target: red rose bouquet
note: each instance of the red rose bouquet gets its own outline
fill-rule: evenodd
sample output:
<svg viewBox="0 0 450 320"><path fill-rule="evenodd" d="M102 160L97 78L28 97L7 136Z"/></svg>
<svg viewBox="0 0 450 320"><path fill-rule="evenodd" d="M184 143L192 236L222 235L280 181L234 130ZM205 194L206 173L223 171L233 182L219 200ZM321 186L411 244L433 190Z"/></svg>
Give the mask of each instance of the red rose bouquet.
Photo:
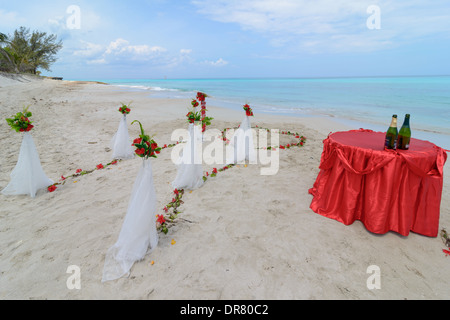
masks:
<svg viewBox="0 0 450 320"><path fill-rule="evenodd" d="M208 97L207 95L201 92L198 92L197 95L197 100L199 100L201 102L205 102L207 97Z"/></svg>
<svg viewBox="0 0 450 320"><path fill-rule="evenodd" d="M245 105L244 106L244 110L246 111L246 115L249 116L254 116L253 112L249 105L247 104Z"/></svg>
<svg viewBox="0 0 450 320"><path fill-rule="evenodd" d="M197 122L201 121L201 115L200 113L195 111L195 109L192 111L188 112L187 116L186 114L187 119L190 124L195 124L193 123Z"/></svg>
<svg viewBox="0 0 450 320"><path fill-rule="evenodd" d="M199 102L197 100L193 99L191 103L194 109L195 108L199 106Z"/></svg>
<svg viewBox="0 0 450 320"><path fill-rule="evenodd" d="M123 106L119 108L119 112L123 114L123 115L127 115L130 114L131 110L130 110L129 106L128 106L124 104L121 105Z"/></svg>
<svg viewBox="0 0 450 320"><path fill-rule="evenodd" d="M193 99L191 103L192 107L193 107L191 111L186 115L190 124L192 124L196 122L202 122L202 126L203 132L205 131L207 126L210 125L213 118L209 117L206 116L206 99L207 95L203 93L199 92L197 94L197 99ZM197 106L198 108L201 102L201 111L197 111Z"/></svg>
<svg viewBox="0 0 450 320"><path fill-rule="evenodd" d="M136 122L138 122L140 126L141 130L141 134L138 138L134 140L132 146L136 147L135 153L140 157L145 159L152 158L157 158L157 155L161 153L162 147L161 149L158 145L150 136L146 135L140 122L136 120L131 123L133 124Z"/></svg>
<svg viewBox="0 0 450 320"><path fill-rule="evenodd" d="M14 117L5 119L10 127L17 132L27 132L31 131L34 127L31 122L29 118L32 116L32 113L28 111L28 107L25 107L22 112L17 113Z"/></svg>
<svg viewBox="0 0 450 320"><path fill-rule="evenodd" d="M202 122L203 129L204 127L205 129L207 125L210 125L213 118L207 117L206 116L205 99L206 95L200 93L197 95L197 99L202 102L202 107L201 111L197 111L197 107L201 104L195 99L193 99L191 103L192 107L192 110L188 112L186 116L188 121L188 123L193 124L196 122Z"/></svg>
<svg viewBox="0 0 450 320"><path fill-rule="evenodd" d="M205 94L201 92L198 92L197 95L197 100L201 102L201 111L202 127L202 131L205 132L206 130L207 125L210 125L210 120L213 120L210 118L207 119L206 114L206 98L209 97Z"/></svg>

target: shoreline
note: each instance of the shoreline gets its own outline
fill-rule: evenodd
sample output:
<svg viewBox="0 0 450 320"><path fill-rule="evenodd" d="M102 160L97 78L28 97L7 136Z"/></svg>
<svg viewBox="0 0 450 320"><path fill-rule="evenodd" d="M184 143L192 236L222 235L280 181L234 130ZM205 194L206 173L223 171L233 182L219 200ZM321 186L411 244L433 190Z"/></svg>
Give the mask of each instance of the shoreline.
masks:
<svg viewBox="0 0 450 320"><path fill-rule="evenodd" d="M261 114L278 117L313 118L325 118L345 126L353 128L362 128L380 132L385 132L389 124L383 125L377 122L370 122L362 120L358 120L350 117L335 116L331 114L308 111L302 114L297 112L281 111L273 106L271 111L254 109ZM132 92L148 92L149 97L157 99L169 99L180 100L187 99L188 92L181 91L177 89L165 89L161 90L150 87L113 83L106 83L111 86L119 88L121 90ZM448 134L429 129L425 129L413 128L413 138L429 141L446 150L450 150L450 134ZM209 102L216 107L223 108L235 111L239 111L241 107L238 103L227 101L220 98L211 97L212 102ZM394 77L397 78L405 78L403 77ZM165 94L161 95L163 91ZM180 95L187 97L180 97Z"/></svg>
<svg viewBox="0 0 450 320"><path fill-rule="evenodd" d="M126 213L131 192L141 161L136 158L76 179L70 179L52 194L44 190L38 193L37 198L0 196L0 256L0 299L56 299L79 300L100 299L123 300L356 300L450 299L450 289L445 281L449 276L448 259L442 252L443 244L440 238L429 238L416 234L404 238L392 232L382 236L369 233L360 222L347 226L315 214L309 207L312 199L308 192L318 175L324 139L332 132L356 128L323 117L301 118L256 114L251 123L258 126L297 131L308 139L304 147L280 153L280 170L276 176L264 177L259 174L259 166L238 167L208 181L204 188L185 194L181 218L167 235L161 235L158 247L142 261L134 264L130 277L102 284L101 280L105 254L117 239ZM191 100L151 99L146 92L125 92L104 84L49 80L11 84L0 77L0 118L9 117L24 105L31 103L35 128L33 134L44 171L54 181L79 169L93 169L97 164L111 162L109 144L119 124L120 116L117 110L121 102L133 101L131 115L127 117L131 140L139 135L139 127L130 125L132 120L140 119L147 133L156 135L158 144L170 143L173 130L187 127L185 114ZM170 158L170 151L164 151L152 162L159 214L172 197L173 191L170 184L177 171ZM13 131L3 121L0 125L0 189L5 186L16 163L21 136ZM239 125L245 113L208 104L208 114L214 118L212 128L220 129ZM450 187L446 163L441 209L441 227L449 229ZM382 273L382 290L367 290L367 268L373 265L380 266ZM70 290L66 285L68 267L74 265L81 268L81 290ZM280 143L291 143L291 138L282 135Z"/></svg>

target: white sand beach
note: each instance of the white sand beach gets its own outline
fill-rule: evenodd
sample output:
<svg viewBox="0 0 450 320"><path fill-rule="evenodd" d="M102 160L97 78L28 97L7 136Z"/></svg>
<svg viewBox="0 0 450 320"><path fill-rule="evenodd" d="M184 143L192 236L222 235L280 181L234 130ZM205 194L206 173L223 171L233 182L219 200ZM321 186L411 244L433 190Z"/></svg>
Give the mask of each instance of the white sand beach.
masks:
<svg viewBox="0 0 450 320"><path fill-rule="evenodd" d="M142 261L134 264L130 277L106 283L101 283L105 254L117 239L126 213L133 184L142 161L138 157L81 177L68 179L52 193L42 189L34 200L26 196L0 196L0 299L72 299L83 300L94 299L205 300L216 299L225 300L380 299L450 299L450 259L441 251L446 248L440 237L430 238L412 233L407 238L394 233L379 236L368 232L360 221L349 227L314 213L310 208L312 197L308 192L317 177L324 141L330 132L352 129L329 118L313 117L289 117L255 114L251 124L266 128L295 131L308 138L304 147L280 151L280 170L275 176L261 176L260 165L238 166L208 180L201 189L185 194L179 220L167 235L161 234L158 247ZM97 83L61 81L23 77L16 79L0 76L0 190L7 186L18 156L22 135L12 131L4 120L30 104L35 128L32 132L45 173L55 182L79 169L90 170L111 161L110 141L117 129L121 116L117 111L121 103L131 103L132 111L128 118L130 136L135 139L139 134L139 125L130 126L133 120L141 121L146 131L161 145L173 143L171 137L173 130L187 128L186 111L190 104L189 100L153 99L147 91L130 92L114 86ZM152 161L159 213L172 198L173 190L170 184L178 172L171 160L171 149L166 149ZM245 113L208 105L208 114L214 118L211 128L221 129L239 126ZM450 199L449 166L447 161L442 198L440 228L450 230ZM377 265L381 271L381 290L368 290L368 266ZM78 266L81 271L81 290L67 288L68 266ZM291 143L296 140L288 136L281 136L281 144Z"/></svg>

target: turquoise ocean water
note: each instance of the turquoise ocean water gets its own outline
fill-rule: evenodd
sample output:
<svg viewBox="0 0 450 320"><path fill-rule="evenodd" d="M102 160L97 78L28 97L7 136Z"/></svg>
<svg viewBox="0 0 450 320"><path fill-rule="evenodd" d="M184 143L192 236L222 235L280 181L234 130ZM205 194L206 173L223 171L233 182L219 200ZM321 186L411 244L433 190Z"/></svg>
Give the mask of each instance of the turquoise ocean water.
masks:
<svg viewBox="0 0 450 320"><path fill-rule="evenodd" d="M200 79L166 80L124 80L98 79L126 90L147 90L150 97L167 98L195 98L196 92L201 91L209 95L209 104L242 111L242 106L248 102L256 113L264 113L306 117L316 115L328 116L352 124L357 128L362 127L379 131L385 131L389 125L393 114L397 114L399 118L399 128L402 124L405 114L411 114L411 127L416 138L428 140L450 150L450 76L430 77L321 78L307 79Z"/></svg>

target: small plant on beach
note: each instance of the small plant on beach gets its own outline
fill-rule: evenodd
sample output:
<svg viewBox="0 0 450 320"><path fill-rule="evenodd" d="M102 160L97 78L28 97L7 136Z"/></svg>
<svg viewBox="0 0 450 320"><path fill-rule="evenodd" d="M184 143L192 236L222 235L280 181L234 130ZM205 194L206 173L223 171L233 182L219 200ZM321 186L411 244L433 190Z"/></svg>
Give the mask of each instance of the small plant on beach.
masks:
<svg viewBox="0 0 450 320"><path fill-rule="evenodd" d="M32 115L32 113L27 109L30 107L24 107L23 111L16 114L16 115L11 118L7 118L6 120L8 124L11 128L17 132L27 132L31 131L34 127L31 120L29 119Z"/></svg>
<svg viewBox="0 0 450 320"><path fill-rule="evenodd" d="M131 103L128 104L128 106L122 103L122 105L119 109L119 112L123 114L123 115L127 115L130 114L131 111L130 107Z"/></svg>
<svg viewBox="0 0 450 320"><path fill-rule="evenodd" d="M132 125L137 122L140 126L141 130L141 134L138 138L134 140L132 146L136 147L135 153L140 157L145 159L152 158L157 158L157 156L161 151L163 149L159 147L157 143L153 140L153 138L145 134L142 125L139 121L136 120L132 122Z"/></svg>
<svg viewBox="0 0 450 320"><path fill-rule="evenodd" d="M244 109L246 112L246 116L254 116L253 112L249 105L247 103L245 106L244 104Z"/></svg>

